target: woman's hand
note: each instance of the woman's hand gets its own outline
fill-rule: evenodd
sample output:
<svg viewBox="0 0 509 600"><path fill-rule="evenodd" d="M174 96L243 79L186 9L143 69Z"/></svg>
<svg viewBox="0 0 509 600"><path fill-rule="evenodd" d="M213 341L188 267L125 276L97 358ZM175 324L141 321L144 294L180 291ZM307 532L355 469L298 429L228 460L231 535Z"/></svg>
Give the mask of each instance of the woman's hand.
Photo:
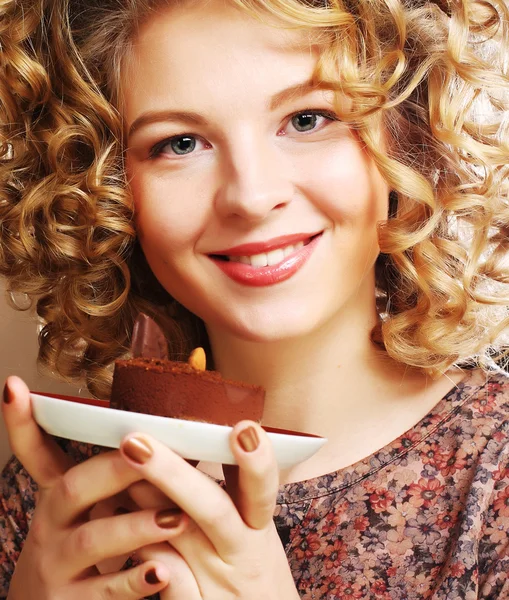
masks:
<svg viewBox="0 0 509 600"><path fill-rule="evenodd" d="M269 439L259 425L245 420L235 426L231 435L231 446L239 467L224 467L228 493L213 481L155 439L143 434L131 434L122 442L121 451L126 460L143 478L162 492L164 497L152 492L151 498L144 501L143 494L131 494L139 505L160 506L169 500L181 508L187 516L185 526L170 541L171 546L160 544L144 548L136 553L143 559L156 559L167 564L172 585L161 593L161 600L252 600L298 600L298 596L284 551L272 520L279 481L278 470ZM193 587L191 572L196 582ZM184 561L190 569L186 572Z"/></svg>
<svg viewBox="0 0 509 600"><path fill-rule="evenodd" d="M12 450L39 486L37 504L30 530L17 564L10 586L8 600L101 600L106 599L137 600L165 589L170 579L169 568L159 561L150 561L131 570L101 575L95 567L99 561L173 538L185 525L185 519L176 527L168 528L168 513L164 519L153 509L145 510L89 521L88 512L99 501L116 495L144 477L141 470L125 460L117 450L96 456L75 467L52 439L41 431L32 416L29 390L19 378L10 377L4 391L3 413Z"/></svg>

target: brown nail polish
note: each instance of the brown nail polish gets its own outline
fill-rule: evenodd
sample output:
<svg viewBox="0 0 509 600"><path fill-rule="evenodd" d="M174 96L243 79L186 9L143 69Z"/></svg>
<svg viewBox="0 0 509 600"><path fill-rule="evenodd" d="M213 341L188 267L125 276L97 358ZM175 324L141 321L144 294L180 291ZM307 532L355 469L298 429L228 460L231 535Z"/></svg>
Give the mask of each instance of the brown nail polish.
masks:
<svg viewBox="0 0 509 600"><path fill-rule="evenodd" d="M147 442L141 439L136 437L132 437L125 442L122 447L125 455L133 461L139 464L143 464L147 462L153 455L153 451Z"/></svg>
<svg viewBox="0 0 509 600"><path fill-rule="evenodd" d="M259 440L257 432L254 427L250 426L239 433L238 438L239 444L245 452L252 452L257 449L259 444Z"/></svg>
<svg viewBox="0 0 509 600"><path fill-rule="evenodd" d="M153 568L146 572L145 577L145 581L148 583L153 585L161 583L157 575L155 568Z"/></svg>
<svg viewBox="0 0 509 600"><path fill-rule="evenodd" d="M183 512L179 509L165 509L158 512L155 516L155 521L157 525L161 528L166 529L176 528L180 524L182 517Z"/></svg>
<svg viewBox="0 0 509 600"><path fill-rule="evenodd" d="M9 404L13 399L12 393L11 392L7 384L7 382L4 386L3 395L3 399L4 403Z"/></svg>

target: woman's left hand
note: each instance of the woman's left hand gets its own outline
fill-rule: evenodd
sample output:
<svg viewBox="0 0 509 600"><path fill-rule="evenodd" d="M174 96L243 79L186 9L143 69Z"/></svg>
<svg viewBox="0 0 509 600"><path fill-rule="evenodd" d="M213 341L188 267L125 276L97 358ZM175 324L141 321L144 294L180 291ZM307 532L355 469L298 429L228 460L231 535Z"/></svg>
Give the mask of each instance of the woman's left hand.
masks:
<svg viewBox="0 0 509 600"><path fill-rule="evenodd" d="M138 469L145 480L154 486L183 511L182 517L186 522L182 533L171 539L171 548L160 544L151 548L142 549L139 553L143 559L157 555L174 573L168 588L160 593L162 600L235 600L298 600L298 596L285 553L273 522L273 516L279 481L278 469L269 439L261 427L250 421L242 421L233 428L230 444L239 467L225 467L227 491L154 438L144 434L130 434L123 441L121 451L126 460Z"/></svg>

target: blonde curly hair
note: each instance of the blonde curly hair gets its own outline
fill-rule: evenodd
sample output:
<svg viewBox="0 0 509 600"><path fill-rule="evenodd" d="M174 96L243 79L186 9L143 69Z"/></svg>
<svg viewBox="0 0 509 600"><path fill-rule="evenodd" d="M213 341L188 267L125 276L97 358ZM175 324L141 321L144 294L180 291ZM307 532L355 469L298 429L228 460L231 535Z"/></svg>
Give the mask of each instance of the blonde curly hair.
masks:
<svg viewBox="0 0 509 600"><path fill-rule="evenodd" d="M509 214L508 191L509 145L509 8L500 0L231 0L260 19L269 12L290 27L308 30L323 49L317 71L317 80L351 100L343 118L351 123L392 190L389 217L379 230L381 252L376 267L380 321L372 337L393 359L436 375L455 364L490 366L507 344L504 334L509 325ZM7 277L10 289L37 299L37 311L45 324L40 335L40 361L66 378L86 377L88 388L95 396L108 397L112 362L127 351L134 320L140 310L153 316L166 331L172 357L181 358L192 346L207 344L203 324L170 297L150 273L134 235L132 204L124 172L121 110L122 69L139 26L160 8L183 0L4 0L0 5L0 273Z"/></svg>

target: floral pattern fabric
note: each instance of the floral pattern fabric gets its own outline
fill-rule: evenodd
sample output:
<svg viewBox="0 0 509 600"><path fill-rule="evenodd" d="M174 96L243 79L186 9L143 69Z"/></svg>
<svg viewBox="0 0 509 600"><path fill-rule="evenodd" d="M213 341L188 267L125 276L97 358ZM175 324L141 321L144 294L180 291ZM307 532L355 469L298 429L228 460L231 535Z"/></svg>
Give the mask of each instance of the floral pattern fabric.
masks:
<svg viewBox="0 0 509 600"><path fill-rule="evenodd" d="M501 375L486 376L479 371L470 371L462 382L446 395L425 418L396 440L367 458L341 470L306 481L281 486L274 518L302 600L440 600L509 599L509 379ZM0 598L6 597L10 580L33 514L36 486L16 459L11 459L0 481ZM98 447L61 440L62 446L77 463L102 450Z"/></svg>

